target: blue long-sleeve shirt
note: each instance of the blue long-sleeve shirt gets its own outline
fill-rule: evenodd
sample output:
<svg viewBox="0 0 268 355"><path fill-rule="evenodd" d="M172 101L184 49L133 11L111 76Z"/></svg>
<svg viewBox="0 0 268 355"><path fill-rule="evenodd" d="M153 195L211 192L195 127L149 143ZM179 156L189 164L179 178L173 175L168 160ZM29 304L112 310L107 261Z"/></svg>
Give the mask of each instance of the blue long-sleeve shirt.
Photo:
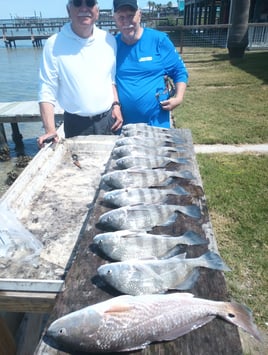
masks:
<svg viewBox="0 0 268 355"><path fill-rule="evenodd" d="M182 59L173 44L165 33L148 28L144 28L141 38L134 45L128 45L122 41L121 34L116 35L117 45L117 58L116 81L119 97L122 107L122 112L124 120L124 124L135 123L146 123L150 125L169 128L170 126L170 115L169 111L164 111L155 95L164 91L165 87L164 76L167 75L173 79L174 83L183 82L187 83L188 79L188 73Z"/></svg>

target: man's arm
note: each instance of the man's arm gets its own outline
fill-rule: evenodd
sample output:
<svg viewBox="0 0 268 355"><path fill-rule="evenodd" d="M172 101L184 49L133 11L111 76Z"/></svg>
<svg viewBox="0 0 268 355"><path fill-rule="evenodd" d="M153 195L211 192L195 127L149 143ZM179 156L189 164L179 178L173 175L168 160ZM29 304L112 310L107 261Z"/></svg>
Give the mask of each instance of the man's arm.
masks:
<svg viewBox="0 0 268 355"><path fill-rule="evenodd" d="M113 130L111 131L116 131L121 128L123 123L123 119L121 111L121 107L120 104L114 104L112 108L112 115L115 120L115 122L111 129ZM119 100L116 86L117 85L113 84L113 88L114 100L115 103L119 103Z"/></svg>
<svg viewBox="0 0 268 355"><path fill-rule="evenodd" d="M52 103L46 102L40 102L39 104L40 112L44 127L46 133L38 138L38 145L40 148L44 146L44 140L45 140L49 137L54 136L53 141L58 141L59 139L56 131L54 113L54 106Z"/></svg>

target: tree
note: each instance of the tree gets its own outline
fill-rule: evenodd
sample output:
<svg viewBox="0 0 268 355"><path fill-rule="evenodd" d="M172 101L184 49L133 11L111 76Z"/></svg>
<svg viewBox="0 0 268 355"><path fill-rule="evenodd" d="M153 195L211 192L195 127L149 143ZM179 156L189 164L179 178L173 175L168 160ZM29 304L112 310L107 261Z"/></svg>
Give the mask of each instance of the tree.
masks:
<svg viewBox="0 0 268 355"><path fill-rule="evenodd" d="M245 50L248 44L248 24L250 4L250 0L231 0L230 11L231 11L230 22L231 26L229 32L227 42L227 47L229 52L229 56L231 59L238 58L243 58Z"/></svg>
<svg viewBox="0 0 268 355"><path fill-rule="evenodd" d="M172 8L173 4L172 1L169 1L167 4L168 9L169 8Z"/></svg>

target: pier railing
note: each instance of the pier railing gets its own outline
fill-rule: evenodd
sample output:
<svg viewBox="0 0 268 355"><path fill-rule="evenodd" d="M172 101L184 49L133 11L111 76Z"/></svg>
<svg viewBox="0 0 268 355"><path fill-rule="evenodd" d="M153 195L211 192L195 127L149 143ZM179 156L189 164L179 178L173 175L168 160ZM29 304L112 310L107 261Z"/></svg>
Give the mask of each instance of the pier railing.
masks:
<svg viewBox="0 0 268 355"><path fill-rule="evenodd" d="M179 46L182 53L183 47L191 47L195 46L202 47L217 47L226 48L230 24L200 25L185 25L181 24L183 18L174 17L170 18L164 17L157 18L147 17L142 17L142 23L143 27L151 27L168 33L171 39L178 48ZM2 39L7 47L16 47L16 41L23 40L31 40L34 47L42 47L42 42L53 34L59 32L64 24L69 21L69 18L63 18L45 19L35 18L33 19L23 19L5 22L0 19L0 40ZM249 49L268 49L268 23L249 23L249 29L248 33L249 39ZM97 26L107 30L114 34L118 32L114 19L110 13L106 13L101 16L97 22Z"/></svg>

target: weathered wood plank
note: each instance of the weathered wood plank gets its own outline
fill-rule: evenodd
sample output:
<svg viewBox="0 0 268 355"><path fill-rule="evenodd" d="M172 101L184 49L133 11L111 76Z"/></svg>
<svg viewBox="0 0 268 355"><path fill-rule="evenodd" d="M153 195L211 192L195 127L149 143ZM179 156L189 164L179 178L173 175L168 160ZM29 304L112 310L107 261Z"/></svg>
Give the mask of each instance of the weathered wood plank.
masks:
<svg viewBox="0 0 268 355"><path fill-rule="evenodd" d="M93 209L89 216L87 227L79 242L75 259L65 279L66 289L58 297L47 326L54 320L68 313L105 300L121 294L115 290L103 284L96 276L98 266L106 262L92 247L92 240L96 234L104 232L96 227L99 216L110 209L103 204L102 197L104 190L101 189ZM242 355L242 349L237 328L222 320L216 319L207 325L171 342L153 344L142 351L130 352L129 354L140 354L147 355L158 354L191 355L195 354L202 355ZM196 184L192 185L188 181L181 179L176 179L170 187L174 187L178 184L191 192L190 196L179 197L171 195L167 203L176 204L188 204L194 201L201 206L202 218L198 220L194 220L189 217L181 215L172 226L154 228L153 232L157 234L162 233L173 235L180 235L188 230L192 230L209 240L209 246L188 247L187 252L187 257L197 257L209 249L217 252L217 245L210 221L198 168L191 139L188 130L182 130L186 137L193 165L192 170L196 179ZM228 300L228 296L223 272L201 268L200 277L191 291L195 296L216 300ZM53 355L67 354L51 348L42 339L34 355L48 354ZM108 171L112 170L112 161L108 166ZM173 165L170 169L177 169Z"/></svg>
<svg viewBox="0 0 268 355"><path fill-rule="evenodd" d="M45 323L47 319L47 314L42 314L26 313L24 316L20 326L17 337L18 338L17 343L17 350L16 355L26 355L33 354L36 347L39 341Z"/></svg>
<svg viewBox="0 0 268 355"><path fill-rule="evenodd" d="M8 123L31 122L37 122L41 120L39 108L39 105L37 101L27 101L21 102L0 102L0 123ZM55 109L55 114L57 117L63 115L63 111L61 107L56 102Z"/></svg>
<svg viewBox="0 0 268 355"><path fill-rule="evenodd" d="M14 338L4 320L1 316L0 319L0 354L9 355L15 355L16 353L16 344Z"/></svg>
<svg viewBox="0 0 268 355"><path fill-rule="evenodd" d="M0 290L3 291L27 292L43 292L56 293L61 291L63 287L64 283L64 281L60 280L45 280L23 279L6 279L0 278Z"/></svg>
<svg viewBox="0 0 268 355"><path fill-rule="evenodd" d="M54 306L57 293L48 293L42 292L44 293L32 292L18 292L4 291L0 291L0 310L3 310L7 312L20 312L43 313L50 313Z"/></svg>

